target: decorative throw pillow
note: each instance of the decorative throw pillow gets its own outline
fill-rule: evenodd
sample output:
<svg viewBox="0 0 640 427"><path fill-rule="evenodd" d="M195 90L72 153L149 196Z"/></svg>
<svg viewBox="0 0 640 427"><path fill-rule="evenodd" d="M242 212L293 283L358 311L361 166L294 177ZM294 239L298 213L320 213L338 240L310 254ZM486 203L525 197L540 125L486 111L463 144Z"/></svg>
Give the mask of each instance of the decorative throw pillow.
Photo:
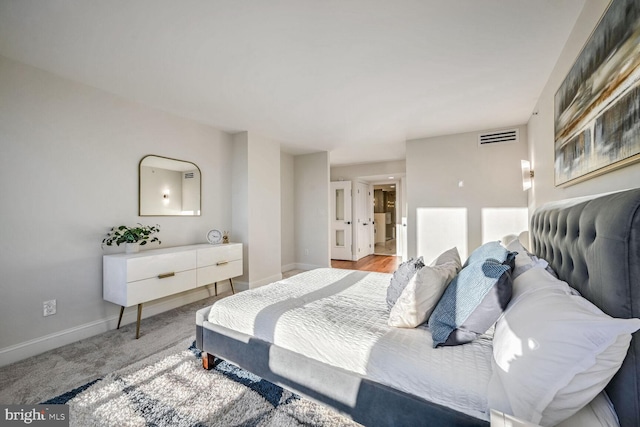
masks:
<svg viewBox="0 0 640 427"><path fill-rule="evenodd" d="M438 256L430 265L431 266L441 265L450 262L454 262L457 267L457 272L461 271L462 265L461 261L457 247L454 247L448 250L447 250Z"/></svg>
<svg viewBox="0 0 640 427"><path fill-rule="evenodd" d="M386 299L389 310L393 307L399 297L409 281L418 270L425 266L422 256L415 259L412 258L402 263L394 272L387 290L387 297Z"/></svg>
<svg viewBox="0 0 640 427"><path fill-rule="evenodd" d="M606 385L620 367L626 355L631 338L631 334L640 328L640 319L615 319L605 314L586 299L566 291L562 282L555 287L549 282L550 275L540 268L532 268L517 279L539 277L545 281L538 285L516 290L516 295L501 319L497 322L493 342L493 371L488 394L489 407L510 408L510 413L517 417L530 422L543 425L554 425L571 416L593 399Z"/></svg>
<svg viewBox="0 0 640 427"><path fill-rule="evenodd" d="M475 262L462 269L446 289L442 297L436 306L429 320L429 327L432 334L434 347L441 345L458 345L473 341L477 336L486 332L497 320L509 303L512 293L512 283L509 266L494 259Z"/></svg>
<svg viewBox="0 0 640 427"><path fill-rule="evenodd" d="M489 259L493 259L501 262L505 261L509 252L499 241L493 241L484 244L474 250L463 265L463 269L474 262L483 261Z"/></svg>
<svg viewBox="0 0 640 427"><path fill-rule="evenodd" d="M458 272L459 262L450 261L439 265L423 267L412 277L393 307L391 309L388 321L389 326L407 328L414 328L423 323L428 319L443 293L448 285Z"/></svg>

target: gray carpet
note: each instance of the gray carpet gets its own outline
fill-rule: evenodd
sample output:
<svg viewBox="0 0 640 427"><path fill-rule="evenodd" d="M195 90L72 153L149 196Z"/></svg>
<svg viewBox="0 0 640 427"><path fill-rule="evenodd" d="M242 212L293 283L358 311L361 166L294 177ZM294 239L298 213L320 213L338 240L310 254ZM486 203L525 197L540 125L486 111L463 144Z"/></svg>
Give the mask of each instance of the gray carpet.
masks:
<svg viewBox="0 0 640 427"><path fill-rule="evenodd" d="M40 355L0 368L0 402L4 404L36 404L71 390L152 355L163 351L181 342L195 337L195 312L200 308L211 305L215 300L229 294L221 294L217 297L210 297L142 320L140 339L135 339L135 323L123 326L118 330L114 330L52 350Z"/></svg>

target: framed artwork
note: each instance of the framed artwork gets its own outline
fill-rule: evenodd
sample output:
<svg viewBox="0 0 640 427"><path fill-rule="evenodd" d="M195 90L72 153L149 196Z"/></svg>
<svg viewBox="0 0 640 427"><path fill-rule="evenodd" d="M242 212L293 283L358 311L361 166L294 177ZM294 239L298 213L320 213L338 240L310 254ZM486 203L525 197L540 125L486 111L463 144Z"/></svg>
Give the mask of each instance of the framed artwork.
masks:
<svg viewBox="0 0 640 427"><path fill-rule="evenodd" d="M640 160L640 2L636 0L613 0L587 42L555 95L554 121L555 125L555 186L566 186L574 184Z"/></svg>

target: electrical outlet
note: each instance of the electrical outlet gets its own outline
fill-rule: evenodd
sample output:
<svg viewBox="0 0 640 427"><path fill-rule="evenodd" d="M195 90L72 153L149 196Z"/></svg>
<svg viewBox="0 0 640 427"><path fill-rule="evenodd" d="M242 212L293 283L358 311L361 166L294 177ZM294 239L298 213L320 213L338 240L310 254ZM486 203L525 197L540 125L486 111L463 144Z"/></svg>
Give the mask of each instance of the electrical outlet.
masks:
<svg viewBox="0 0 640 427"><path fill-rule="evenodd" d="M56 301L54 298L53 300L45 301L43 303L43 316L48 316L56 314Z"/></svg>

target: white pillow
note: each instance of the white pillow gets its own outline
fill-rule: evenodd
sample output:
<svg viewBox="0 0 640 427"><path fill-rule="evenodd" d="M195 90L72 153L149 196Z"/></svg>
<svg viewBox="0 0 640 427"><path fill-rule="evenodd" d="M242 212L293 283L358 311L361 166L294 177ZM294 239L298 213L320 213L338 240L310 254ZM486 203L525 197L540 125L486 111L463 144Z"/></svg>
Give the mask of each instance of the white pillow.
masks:
<svg viewBox="0 0 640 427"><path fill-rule="evenodd" d="M451 261L439 265L423 267L412 277L391 310L388 321L388 325L393 327L410 328L414 328L423 323L428 319L445 290L448 285L458 272L459 260L458 263Z"/></svg>
<svg viewBox="0 0 640 427"><path fill-rule="evenodd" d="M541 266L545 269L549 264L544 260L532 257L523 245L517 239L512 241L505 246L510 252L517 252L515 260L515 267L512 273L512 279L515 279L529 269L535 266Z"/></svg>
<svg viewBox="0 0 640 427"><path fill-rule="evenodd" d="M510 234L501 238L500 241L505 247L515 240L519 239L518 238L518 236L514 234Z"/></svg>
<svg viewBox="0 0 640 427"><path fill-rule="evenodd" d="M493 371L488 394L489 406L510 413L519 418L543 425L554 425L571 416L593 399L606 385L619 368L626 355L632 333L640 328L640 319L615 319L605 314L594 305L582 297L570 294L567 285L557 280L555 286L550 275L538 267L527 271L526 280L521 280L519 288L514 281L514 296L506 311L496 324L493 345ZM537 283L525 283L537 278L541 280Z"/></svg>
<svg viewBox="0 0 640 427"><path fill-rule="evenodd" d="M514 279L532 267L538 266L546 269L548 273L557 278L557 275L549 265L547 261L532 254L525 248L519 240L514 240L505 246L509 251L518 253L515 260L515 268L512 274L512 278Z"/></svg>
<svg viewBox="0 0 640 427"><path fill-rule="evenodd" d="M542 265L538 266L534 266L524 272L513 280L513 290L510 305L513 305L518 298L528 293L544 289L553 290L557 290L566 294L580 295L577 291L569 286L566 282L560 280L551 275Z"/></svg>

